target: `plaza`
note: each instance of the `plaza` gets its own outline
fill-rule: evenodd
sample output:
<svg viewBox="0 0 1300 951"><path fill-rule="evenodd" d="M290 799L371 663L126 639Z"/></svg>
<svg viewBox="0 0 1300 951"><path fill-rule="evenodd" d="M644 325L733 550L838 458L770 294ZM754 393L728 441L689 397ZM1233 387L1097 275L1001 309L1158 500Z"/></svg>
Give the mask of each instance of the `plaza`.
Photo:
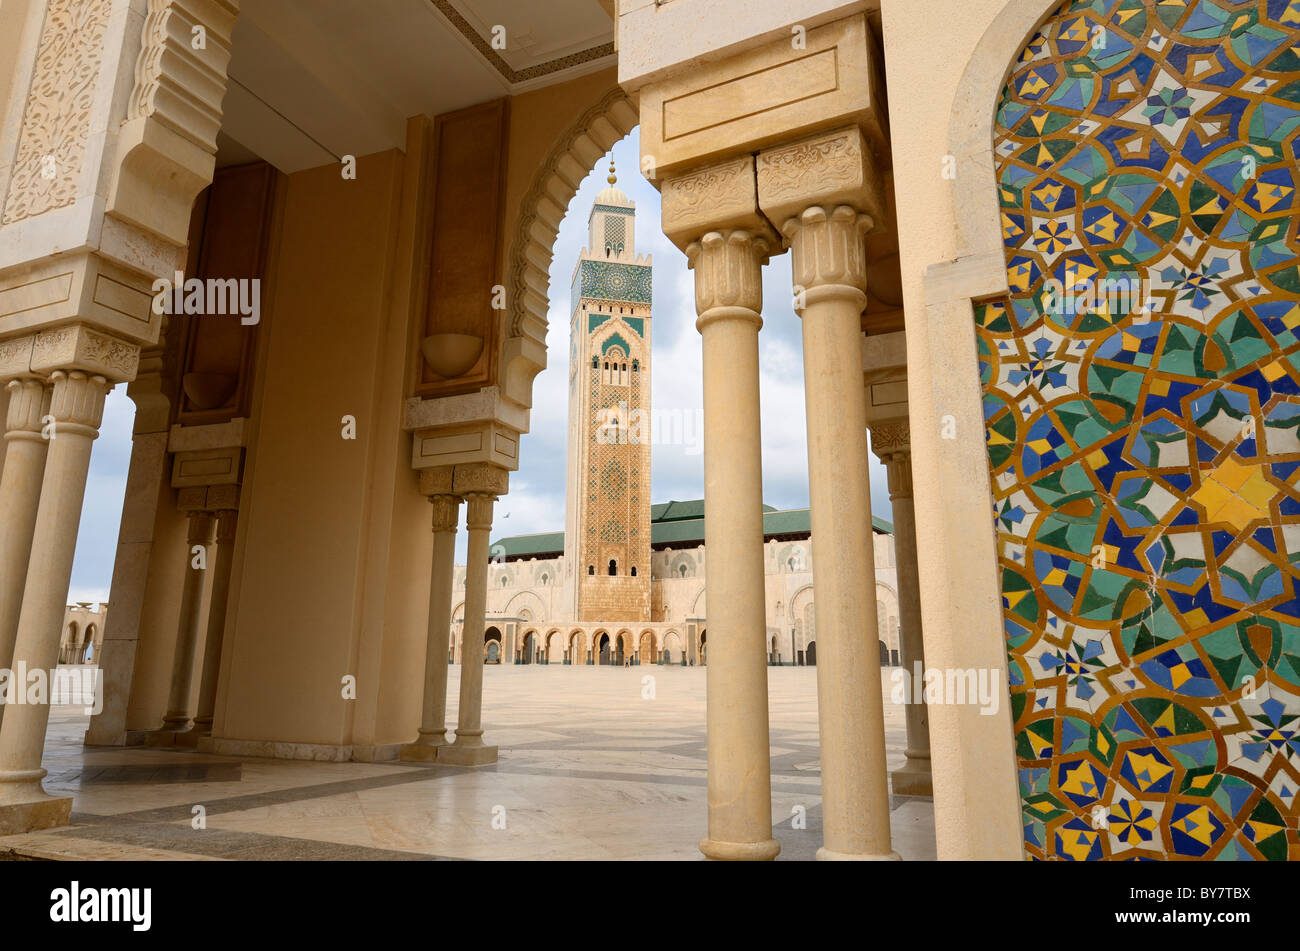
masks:
<svg viewBox="0 0 1300 951"><path fill-rule="evenodd" d="M42 858L136 860L265 859L697 860L706 826L705 672L695 667L551 667L503 665L486 667L484 685L493 714L485 723L502 748L498 764L469 771L451 767L319 762L140 749L88 750L80 743L88 718L76 709L60 708L51 719L46 788L74 798L70 826L0 838L0 860L17 855ZM774 836L783 845L779 860L813 859L821 837L815 668L775 667L769 670ZM932 802L926 798L893 796L890 804L894 844L904 859L934 859ZM886 735L891 769L904 763L905 730L901 706L886 706ZM195 804L206 809L206 830L192 828ZM452 667L450 696L455 697L459 667ZM646 696L645 676L653 676L654 698ZM794 829L796 806L805 816Z"/></svg>

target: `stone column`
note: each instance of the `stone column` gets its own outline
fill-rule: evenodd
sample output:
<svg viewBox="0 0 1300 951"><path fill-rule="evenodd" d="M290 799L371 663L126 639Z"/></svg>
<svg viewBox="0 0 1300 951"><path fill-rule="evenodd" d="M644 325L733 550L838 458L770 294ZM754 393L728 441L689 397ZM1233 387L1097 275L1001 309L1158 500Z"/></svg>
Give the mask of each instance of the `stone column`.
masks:
<svg viewBox="0 0 1300 951"><path fill-rule="evenodd" d="M454 567L455 538L461 501L459 497L447 493L430 496L434 537L427 630L427 642L421 727L416 741L403 747L399 758L406 762L433 762L437 757L438 749L446 746L446 695L448 679L448 662Z"/></svg>
<svg viewBox="0 0 1300 951"><path fill-rule="evenodd" d="M437 762L465 766L489 764L497 761L497 747L484 745L481 720L485 622L489 560L489 540L494 502L506 491L508 477L506 471L485 463L456 467L453 484L454 493L466 499L468 544L461 674L457 731L454 743L439 749Z"/></svg>
<svg viewBox="0 0 1300 951"><path fill-rule="evenodd" d="M216 511L216 550L212 588L209 600L209 608L198 705L191 733L197 737L211 736L214 715L233 562L238 513L234 508Z"/></svg>
<svg viewBox="0 0 1300 951"><path fill-rule="evenodd" d="M9 668L13 654L40 497L48 444L42 433L42 420L49 411L50 390L41 380L28 378L12 380L6 386L9 396L6 432L4 438L7 444L0 486L0 668ZM0 702L0 723L3 723L4 705Z"/></svg>
<svg viewBox="0 0 1300 951"><path fill-rule="evenodd" d="M889 799L874 587L875 583L863 375L861 316L866 306L866 255L863 235L874 223L861 209L868 204L871 180L861 134L854 127L764 152L758 158L759 201L792 247L795 309L802 317L812 533L821 556L814 566L814 590L817 607L817 664L824 844L817 854L820 859L898 859L891 849Z"/></svg>
<svg viewBox="0 0 1300 951"><path fill-rule="evenodd" d="M28 671L48 671L56 665L93 440L97 438L109 383L104 376L62 369L51 372L52 391L49 412L54 422L47 456L13 655L13 667L24 665ZM13 704L7 712L0 733L0 835L67 824L72 798L47 796L39 781L46 775L41 763L50 706L45 702Z"/></svg>
<svg viewBox="0 0 1300 951"><path fill-rule="evenodd" d="M900 662L913 681L921 678L924 670L924 657L912 483L909 427L906 421L873 425L871 429L872 448L886 466L892 507L900 619ZM907 741L905 766L890 775L894 794L933 796L927 709L923 698L914 703L916 691L909 691L905 708Z"/></svg>
<svg viewBox="0 0 1300 951"><path fill-rule="evenodd" d="M148 742L153 743L169 739L164 735L184 730L190 722L189 700L191 691L199 628L202 620L202 596L206 572L207 548L212 544L215 522L212 512L194 511L189 514L186 550L186 572L182 596L176 646L174 651L168 704L162 728L150 736Z"/></svg>
<svg viewBox="0 0 1300 951"><path fill-rule="evenodd" d="M710 859L771 860L781 851L772 834L765 624L758 336L762 323L762 268L778 240L759 209L753 156L745 156L668 177L662 183L663 231L687 256L695 277L697 328L702 336L705 455L706 552L709 576L707 702L708 833L698 847ZM693 658L697 651L695 625L687 625L688 651Z"/></svg>

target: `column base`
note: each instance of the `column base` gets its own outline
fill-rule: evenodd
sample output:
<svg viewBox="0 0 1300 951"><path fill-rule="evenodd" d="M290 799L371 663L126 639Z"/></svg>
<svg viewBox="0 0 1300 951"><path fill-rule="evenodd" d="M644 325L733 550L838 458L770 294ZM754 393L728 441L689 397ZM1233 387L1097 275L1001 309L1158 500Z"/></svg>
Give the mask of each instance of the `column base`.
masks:
<svg viewBox="0 0 1300 951"><path fill-rule="evenodd" d="M932 774L928 763L913 762L909 761L902 769L894 771L890 774L892 791L896 795L903 795L933 797Z"/></svg>
<svg viewBox="0 0 1300 951"><path fill-rule="evenodd" d="M726 861L771 861L781 852L781 846L774 838L759 842L731 842L711 839L706 837L700 841L698 848L709 860Z"/></svg>
<svg viewBox="0 0 1300 951"><path fill-rule="evenodd" d="M0 836L12 835L69 825L73 798L51 796L38 786L32 791L17 792L15 797L0 803Z"/></svg>
<svg viewBox="0 0 1300 951"><path fill-rule="evenodd" d="M495 764L498 760L498 746L461 746L454 744L450 744L437 749L436 762L441 765L468 766L475 766Z"/></svg>
<svg viewBox="0 0 1300 951"><path fill-rule="evenodd" d="M901 856L894 852L883 854L847 853L834 851L823 847L818 849L816 856L817 861L901 861Z"/></svg>
<svg viewBox="0 0 1300 951"><path fill-rule="evenodd" d="M186 742L185 737L193 735L188 730L167 727L151 731L144 734L144 745L151 747L187 746L191 748L195 746L197 739Z"/></svg>
<svg viewBox="0 0 1300 951"><path fill-rule="evenodd" d="M415 742L402 745L399 751L398 758L400 762L417 763L432 763L437 761L440 750L447 748L450 745L444 734L437 734L421 735Z"/></svg>

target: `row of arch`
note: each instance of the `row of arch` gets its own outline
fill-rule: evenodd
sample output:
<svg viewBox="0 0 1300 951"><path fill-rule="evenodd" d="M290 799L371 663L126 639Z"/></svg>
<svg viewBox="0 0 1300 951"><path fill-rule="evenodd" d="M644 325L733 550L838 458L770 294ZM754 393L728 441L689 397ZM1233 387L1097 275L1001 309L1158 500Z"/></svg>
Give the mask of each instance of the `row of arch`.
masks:
<svg viewBox="0 0 1300 951"><path fill-rule="evenodd" d="M82 628L75 622L69 622L60 645L58 662L62 664L86 664L93 663L95 658L95 642L97 631L96 625L92 623Z"/></svg>

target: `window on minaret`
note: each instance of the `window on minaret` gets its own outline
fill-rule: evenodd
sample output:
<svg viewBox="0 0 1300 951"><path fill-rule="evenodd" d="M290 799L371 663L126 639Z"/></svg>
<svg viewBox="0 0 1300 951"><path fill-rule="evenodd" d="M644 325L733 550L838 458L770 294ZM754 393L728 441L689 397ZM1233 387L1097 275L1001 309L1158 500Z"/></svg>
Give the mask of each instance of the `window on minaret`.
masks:
<svg viewBox="0 0 1300 951"><path fill-rule="evenodd" d="M637 570L636 566L632 566L629 574L633 577L637 577Z"/></svg>
<svg viewBox="0 0 1300 951"><path fill-rule="evenodd" d="M594 565L589 565L588 572L589 576L595 575Z"/></svg>
<svg viewBox="0 0 1300 951"><path fill-rule="evenodd" d="M617 563L615 559L610 559L608 567L608 572L609 576L617 576Z"/></svg>

